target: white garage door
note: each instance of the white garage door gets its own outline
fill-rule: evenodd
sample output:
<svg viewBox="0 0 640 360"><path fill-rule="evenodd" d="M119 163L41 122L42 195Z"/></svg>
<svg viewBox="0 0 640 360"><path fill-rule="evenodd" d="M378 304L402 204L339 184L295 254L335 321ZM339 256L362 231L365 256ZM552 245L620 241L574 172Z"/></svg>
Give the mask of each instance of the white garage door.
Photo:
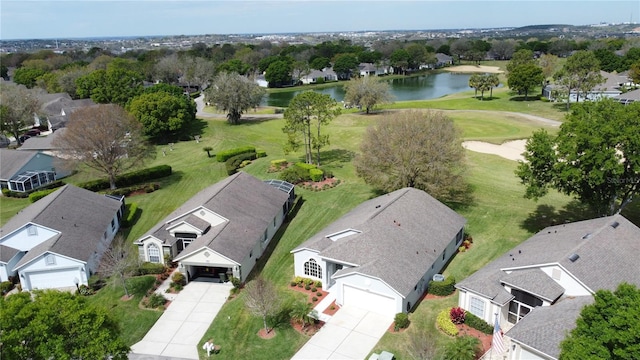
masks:
<svg viewBox="0 0 640 360"><path fill-rule="evenodd" d="M80 272L76 269L70 269L68 270L63 270L40 272L27 273L28 279L31 289L43 289L56 288L75 287L75 279L81 279Z"/></svg>
<svg viewBox="0 0 640 360"><path fill-rule="evenodd" d="M395 299L380 294L359 289L348 285L344 285L343 290L343 304L346 305L362 308L377 313L393 317L396 313L396 303Z"/></svg>

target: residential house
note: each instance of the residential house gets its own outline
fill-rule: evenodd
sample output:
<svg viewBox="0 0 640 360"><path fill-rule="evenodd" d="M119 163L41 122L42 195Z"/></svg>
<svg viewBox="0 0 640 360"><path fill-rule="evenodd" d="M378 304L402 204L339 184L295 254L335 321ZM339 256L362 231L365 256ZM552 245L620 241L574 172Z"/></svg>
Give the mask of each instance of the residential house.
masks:
<svg viewBox="0 0 640 360"><path fill-rule="evenodd" d="M232 276L244 281L284 221L295 197L293 185L279 180L262 181L244 172L239 172L198 193L135 242L138 246L140 259L147 262L164 263L167 256L178 263L180 271L186 275L189 281L201 276L218 278L223 281Z"/></svg>
<svg viewBox="0 0 640 360"><path fill-rule="evenodd" d="M294 257L294 275L321 281L323 290L336 293L336 304L356 306L392 317L397 313L410 311L424 294L431 279L441 271L463 241L465 219L443 204L423 191L412 188L404 188L382 196L366 201L292 250Z"/></svg>
<svg viewBox="0 0 640 360"><path fill-rule="evenodd" d="M59 148L54 145L56 139L62 136L66 130L66 128L61 128L56 131L43 136L30 137L16 150L21 151L38 151L42 153L54 156L58 155Z"/></svg>
<svg viewBox="0 0 640 360"><path fill-rule="evenodd" d="M597 100L603 98L614 98L622 94L622 88L624 84L629 82L628 77L602 71L600 71L600 74L604 80L603 82L599 84L590 91L586 93L581 92L578 99L578 94L573 88L571 91L569 97L569 101L572 102L590 100ZM561 88L554 84L548 84L542 89L543 96L552 101L556 100L557 94Z"/></svg>
<svg viewBox="0 0 640 360"><path fill-rule="evenodd" d="M437 60L436 64L436 68L440 68L446 66L453 65L453 59L451 56L441 53L436 53L436 60Z"/></svg>
<svg viewBox="0 0 640 360"><path fill-rule="evenodd" d="M0 281L6 281L11 277L18 277L23 290L46 289L74 289L77 285L88 284L88 279L97 269L102 255L113 239L119 228L124 209L124 199L101 195L72 185L66 185L51 194L41 199L22 210L5 224L0 230Z"/></svg>
<svg viewBox="0 0 640 360"><path fill-rule="evenodd" d="M559 344L569 330L573 329L582 307L592 301L594 292L603 289L614 291L620 283L627 282L640 286L640 229L621 215L606 217L548 227L538 233L456 285L459 292L459 306L493 325L496 315L505 334L505 342L508 346L508 351L504 356L510 360L527 359L557 359L559 355Z"/></svg>
<svg viewBox="0 0 640 360"><path fill-rule="evenodd" d="M640 100L640 88L630 91L626 92L612 98L619 102L626 105L635 102L639 102Z"/></svg>
<svg viewBox="0 0 640 360"><path fill-rule="evenodd" d="M48 129L52 131L55 131L66 126L70 114L77 109L89 106L96 105L91 99L80 99L74 100L66 93L56 93L52 94L45 94L39 97L41 102L42 102L41 111L45 116L36 115L35 121L37 126L42 125L47 125Z"/></svg>
<svg viewBox="0 0 640 360"><path fill-rule="evenodd" d="M311 84L321 82L337 81L338 79L337 74L330 68L326 68L322 70L315 70L317 69L312 70L309 74L303 76L298 80L304 84Z"/></svg>
<svg viewBox="0 0 640 360"><path fill-rule="evenodd" d="M359 63L359 72L360 76L382 76L386 75L393 74L393 67L389 66L379 66L372 63Z"/></svg>
<svg viewBox="0 0 640 360"><path fill-rule="evenodd" d="M65 169L62 165L61 160L47 154L37 151L21 151L6 149L0 149L0 188L18 192L29 192L64 177L70 175L70 171Z"/></svg>

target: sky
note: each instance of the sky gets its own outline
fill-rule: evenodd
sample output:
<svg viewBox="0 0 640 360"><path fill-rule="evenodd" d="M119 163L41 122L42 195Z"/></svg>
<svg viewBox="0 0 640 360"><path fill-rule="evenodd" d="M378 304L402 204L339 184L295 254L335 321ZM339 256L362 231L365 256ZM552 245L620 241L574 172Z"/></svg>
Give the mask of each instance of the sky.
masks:
<svg viewBox="0 0 640 360"><path fill-rule="evenodd" d="M630 22L640 23L640 0L626 1L604 0L527 1L513 0L492 1L476 0L461 1L451 0L382 1L294 0L285 1L197 0L172 1L158 0L113 1L109 0L0 0L0 39L47 39L134 36L227 34L257 34L383 30L413 30L510 27L545 24L587 25L603 22L613 23Z"/></svg>

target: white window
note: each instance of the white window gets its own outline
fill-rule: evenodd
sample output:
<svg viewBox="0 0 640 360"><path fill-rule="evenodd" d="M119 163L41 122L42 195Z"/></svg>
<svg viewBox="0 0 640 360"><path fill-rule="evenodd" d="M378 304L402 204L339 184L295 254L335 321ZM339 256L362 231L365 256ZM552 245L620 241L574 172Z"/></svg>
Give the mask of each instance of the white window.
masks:
<svg viewBox="0 0 640 360"><path fill-rule="evenodd" d="M276 217L274 217L273 222L273 226L275 229L276 225Z"/></svg>
<svg viewBox="0 0 640 360"><path fill-rule="evenodd" d="M160 263L160 251L158 247L154 244L150 244L147 249L147 250L149 257L149 261L155 263Z"/></svg>
<svg viewBox="0 0 640 360"><path fill-rule="evenodd" d="M310 260L304 263L304 274L310 276L318 278L322 278L322 269L320 265L316 263L315 259L310 259Z"/></svg>
<svg viewBox="0 0 640 360"><path fill-rule="evenodd" d="M267 241L268 237L268 232L266 229L265 232L264 232L262 241L265 242Z"/></svg>
<svg viewBox="0 0 640 360"><path fill-rule="evenodd" d="M45 264L48 265L54 265L56 264L56 260L54 255L49 255L45 256Z"/></svg>
<svg viewBox="0 0 640 360"><path fill-rule="evenodd" d="M472 314L482 319L484 319L484 315L485 303L482 299L475 297L471 297L470 299L469 310Z"/></svg>
<svg viewBox="0 0 640 360"><path fill-rule="evenodd" d="M32 225L29 225L27 228L27 232L28 236L36 236L38 234L37 227Z"/></svg>

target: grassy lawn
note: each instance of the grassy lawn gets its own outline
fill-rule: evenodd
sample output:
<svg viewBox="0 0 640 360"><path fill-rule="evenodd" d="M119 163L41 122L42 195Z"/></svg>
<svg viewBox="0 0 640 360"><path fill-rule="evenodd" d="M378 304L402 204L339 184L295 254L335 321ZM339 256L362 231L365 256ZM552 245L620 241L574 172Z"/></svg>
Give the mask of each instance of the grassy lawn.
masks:
<svg viewBox="0 0 640 360"><path fill-rule="evenodd" d="M150 329L160 316L162 312L154 310L141 309L138 304L155 281L155 276L140 276L127 280L129 293L135 295L132 299L125 301L120 300L125 295L123 287L119 284L108 284L94 295L87 298L89 302L95 305L105 307L115 319L119 322L121 330L121 336L129 346L130 346L141 340L149 329Z"/></svg>
<svg viewBox="0 0 640 360"><path fill-rule="evenodd" d="M474 238L473 248L453 259L445 273L462 279L550 223L587 216L567 197L552 193L537 203L521 198L524 190L514 175L516 163L499 157L467 151L469 167L468 180L473 188L473 202L454 209L467 218L467 230ZM174 174L160 181L161 189L155 192L127 198L128 203L136 202L143 212L136 224L124 233L132 242L199 191L226 177L224 165L207 156L204 147L211 146L215 152L237 146L252 145L267 152L268 156L254 161L242 170L262 179L278 177L267 172L270 160L284 158L299 162L303 153L285 154L282 148L286 136L281 131L285 120L247 121L232 127L223 119L203 121L204 133L199 144L194 141L175 143L172 150L167 146L158 146L157 157L145 166L164 164L172 166ZM276 283L286 302L300 295L287 288L293 273L293 258L291 250L363 201L375 196L374 192L355 175L352 161L366 128L386 114L382 112L371 115L344 113L327 127L332 145L322 151L322 165L331 170L342 183L333 189L319 192L296 189L300 197L295 216L281 228L270 249L270 255L256 267L261 274ZM479 140L499 143L509 140L527 137L541 125L503 111L520 111L559 120L564 115L548 103L509 101L506 91L495 91L496 100L482 101L470 98L473 92L429 101L398 103L388 108L410 108L477 109L489 111L449 111L450 115L461 129L466 140ZM225 304L201 341L213 337L222 348L219 358L283 359L291 357L308 339L284 323L277 325L274 339L262 340L256 334L261 327L261 319L251 315L245 310L242 291L239 296ZM136 278L136 298L125 303L119 300L123 293L120 287L103 289L90 300L108 306L121 323L124 337L129 345L139 341L159 316L159 312L138 309L138 302L146 290L145 278ZM425 301L410 316L412 323L409 331L424 331L433 334L439 344L449 340L434 328L435 317L440 309L457 304L457 299L453 296L445 299ZM409 332L385 335L375 350L392 350L400 360L408 358L405 346ZM28 200L0 198L1 223L29 204ZM80 173L68 179L72 184L92 178L96 174Z"/></svg>

